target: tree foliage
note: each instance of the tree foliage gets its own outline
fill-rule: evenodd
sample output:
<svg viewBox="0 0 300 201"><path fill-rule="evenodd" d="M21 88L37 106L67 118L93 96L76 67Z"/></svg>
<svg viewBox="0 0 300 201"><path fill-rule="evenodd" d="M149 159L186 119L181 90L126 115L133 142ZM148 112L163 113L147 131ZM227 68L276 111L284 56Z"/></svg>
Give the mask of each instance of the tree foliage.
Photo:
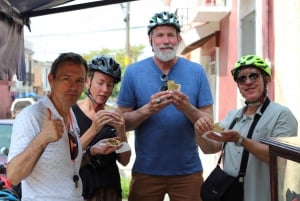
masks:
<svg viewBox="0 0 300 201"><path fill-rule="evenodd" d="M128 64L138 61L138 59L143 52L145 47L144 45L139 45L135 46L132 46L130 49L130 55L127 54L126 49L118 49L114 50L106 48L100 50L96 50L92 51L91 52L86 54L82 54L83 57L88 61L89 61L94 57L98 55L108 55L112 57L119 63L121 67L122 75L123 76L125 69L126 68ZM112 98L116 98L119 92L120 88L120 83L116 84L118 85L115 85L114 90L112 94ZM82 96L79 98L84 98L85 96L83 93ZM128 59L129 57L129 61Z"/></svg>

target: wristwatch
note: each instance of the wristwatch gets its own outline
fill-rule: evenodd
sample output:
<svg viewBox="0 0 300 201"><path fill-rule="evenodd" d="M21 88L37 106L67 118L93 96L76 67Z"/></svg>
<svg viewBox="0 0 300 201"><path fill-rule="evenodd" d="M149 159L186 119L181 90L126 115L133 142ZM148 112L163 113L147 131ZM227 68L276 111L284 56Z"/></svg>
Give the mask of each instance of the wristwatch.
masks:
<svg viewBox="0 0 300 201"><path fill-rule="evenodd" d="M245 137L241 136L239 138L235 143L237 146L243 146L244 138Z"/></svg>

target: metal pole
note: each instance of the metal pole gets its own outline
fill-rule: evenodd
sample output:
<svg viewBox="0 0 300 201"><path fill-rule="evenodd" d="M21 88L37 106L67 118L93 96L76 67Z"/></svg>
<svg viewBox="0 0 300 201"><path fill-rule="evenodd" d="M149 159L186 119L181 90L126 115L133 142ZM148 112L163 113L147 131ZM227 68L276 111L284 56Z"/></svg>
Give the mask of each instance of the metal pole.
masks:
<svg viewBox="0 0 300 201"><path fill-rule="evenodd" d="M126 54L127 58L126 59L126 63L127 65L131 63L131 59L130 44L130 2L127 2L126 5L126 22L125 20L126 24Z"/></svg>

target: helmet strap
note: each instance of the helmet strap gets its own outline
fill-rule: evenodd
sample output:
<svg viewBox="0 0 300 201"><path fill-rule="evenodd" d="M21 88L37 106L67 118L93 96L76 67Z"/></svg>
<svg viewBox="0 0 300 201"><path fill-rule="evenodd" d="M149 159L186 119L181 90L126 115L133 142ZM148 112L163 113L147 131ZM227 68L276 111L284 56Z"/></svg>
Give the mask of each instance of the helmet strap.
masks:
<svg viewBox="0 0 300 201"><path fill-rule="evenodd" d="M93 103L98 105L97 101L95 99L92 95L90 91L91 86L94 75L94 72L93 72L90 78L90 84L89 88L85 91L85 93Z"/></svg>
<svg viewBox="0 0 300 201"><path fill-rule="evenodd" d="M85 90L85 93L93 103L98 105L97 101L96 101L90 92L90 90L89 88L86 92Z"/></svg>

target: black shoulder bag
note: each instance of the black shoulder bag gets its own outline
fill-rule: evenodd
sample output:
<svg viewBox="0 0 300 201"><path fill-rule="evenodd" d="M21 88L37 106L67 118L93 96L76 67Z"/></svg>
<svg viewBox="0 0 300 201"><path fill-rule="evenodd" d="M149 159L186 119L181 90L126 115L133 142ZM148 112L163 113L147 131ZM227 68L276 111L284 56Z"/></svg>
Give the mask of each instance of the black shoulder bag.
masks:
<svg viewBox="0 0 300 201"><path fill-rule="evenodd" d="M244 191L244 178L246 174L246 169L248 161L249 153L245 148L243 152L240 169L239 171L239 175L236 177L229 175L221 169L220 164L224 150L225 150L226 143L224 143L221 154L219 158L218 163L214 170L210 174L202 185L200 194L203 201L243 201ZM255 114L254 118L246 138L251 138L254 129L261 116L270 102L269 98L267 97L260 111L261 115L257 113ZM233 128L238 118L235 118L229 127L229 130Z"/></svg>

